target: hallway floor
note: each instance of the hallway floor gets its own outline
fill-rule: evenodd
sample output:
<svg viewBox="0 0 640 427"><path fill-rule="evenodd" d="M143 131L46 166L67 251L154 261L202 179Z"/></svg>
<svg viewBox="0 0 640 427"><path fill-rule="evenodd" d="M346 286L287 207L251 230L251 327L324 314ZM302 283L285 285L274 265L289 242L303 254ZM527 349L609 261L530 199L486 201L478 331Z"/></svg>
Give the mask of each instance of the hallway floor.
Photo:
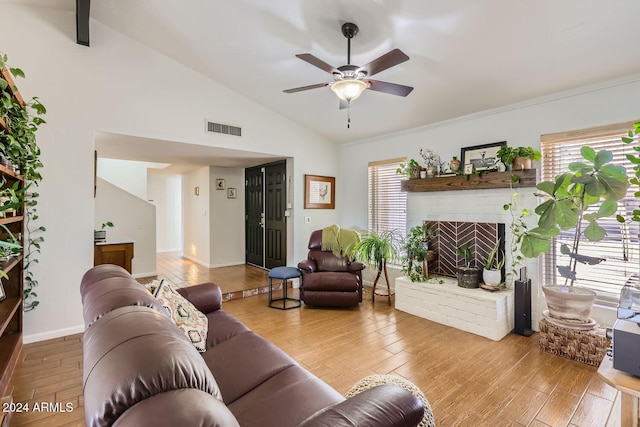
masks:
<svg viewBox="0 0 640 427"><path fill-rule="evenodd" d="M157 254L157 263L158 279L164 279L179 287L190 286L207 282L214 282L220 286L225 300L237 299L265 293L268 291L268 270L249 265L239 265L215 268L208 268L180 256L180 252L167 252ZM256 283L264 284L256 289Z"/></svg>

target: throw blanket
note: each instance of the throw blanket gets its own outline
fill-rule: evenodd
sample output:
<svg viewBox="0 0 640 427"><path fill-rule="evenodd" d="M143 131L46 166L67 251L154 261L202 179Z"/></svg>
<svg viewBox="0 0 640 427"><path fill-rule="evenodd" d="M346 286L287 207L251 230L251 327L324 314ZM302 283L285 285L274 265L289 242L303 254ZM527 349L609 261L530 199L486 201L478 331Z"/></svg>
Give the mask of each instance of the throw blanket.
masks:
<svg viewBox="0 0 640 427"><path fill-rule="evenodd" d="M351 250L360 240L360 236L356 231L349 229L344 229L335 224L322 229L322 250L330 251L338 257L344 254L348 256Z"/></svg>

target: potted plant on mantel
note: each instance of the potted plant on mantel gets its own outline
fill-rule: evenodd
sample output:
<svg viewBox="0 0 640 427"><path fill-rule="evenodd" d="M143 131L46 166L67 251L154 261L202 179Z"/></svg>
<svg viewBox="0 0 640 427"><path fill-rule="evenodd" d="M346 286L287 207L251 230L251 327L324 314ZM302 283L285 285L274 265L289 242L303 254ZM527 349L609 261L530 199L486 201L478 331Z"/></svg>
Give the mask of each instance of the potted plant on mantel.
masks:
<svg viewBox="0 0 640 427"><path fill-rule="evenodd" d="M596 265L604 261L603 258L584 255L579 253L580 238L583 236L590 241L596 242L605 238L606 232L598 223L598 219L615 216L617 211L617 202L625 196L629 185L626 170L623 166L611 164L614 155L609 151L603 150L597 153L590 147L586 146L581 148L581 155L586 162L574 162L569 165L569 170L555 177L554 181L539 182L536 187L546 199L534 210L539 217L536 228L520 227L521 234L513 237L521 240L520 251L524 257L535 258L550 249L552 239L559 235L562 231L572 233L573 239L571 245L561 244L558 257L567 257L568 262L557 266L558 273L564 280L563 284L547 285L542 287L551 317L579 324L589 322L591 310L597 294L590 289L574 286L576 279L576 267L578 263Z"/></svg>
<svg viewBox="0 0 640 427"><path fill-rule="evenodd" d="M409 179L413 179L420 178L420 171L422 170L422 166L414 159L408 159L407 161L400 163L399 167L396 170L396 174L406 175Z"/></svg>
<svg viewBox="0 0 640 427"><path fill-rule="evenodd" d="M387 271L387 261L393 262L398 256L398 252L399 240L394 230L378 232L372 230L362 234L359 242L349 250L349 255L369 266L377 268L377 274L373 283L372 301L376 300L375 299L377 283L383 273L388 287L390 283Z"/></svg>
<svg viewBox="0 0 640 427"><path fill-rule="evenodd" d="M532 161L539 161L541 158L541 153L529 146L527 147L510 147L505 144L501 146L496 155L504 165L514 171L519 170L525 170L532 169Z"/></svg>
<svg viewBox="0 0 640 427"><path fill-rule="evenodd" d="M423 158L426 171L426 177L431 178L435 177L438 173L438 168L440 163L440 159L438 155L434 151L430 149L422 149L422 147L419 151L420 156Z"/></svg>

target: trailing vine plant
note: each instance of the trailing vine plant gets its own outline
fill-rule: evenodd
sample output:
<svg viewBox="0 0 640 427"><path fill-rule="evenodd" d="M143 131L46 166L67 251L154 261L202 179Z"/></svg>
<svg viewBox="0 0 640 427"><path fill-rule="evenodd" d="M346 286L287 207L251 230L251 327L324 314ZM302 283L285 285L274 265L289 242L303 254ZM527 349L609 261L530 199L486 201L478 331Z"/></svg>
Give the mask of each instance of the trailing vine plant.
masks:
<svg viewBox="0 0 640 427"><path fill-rule="evenodd" d="M35 309L39 304L35 290L38 285L38 281L34 275L31 268L38 260L45 227L35 224L38 219L37 208L39 194L36 190L42 178L40 171L43 165L40 159L41 152L36 140L36 131L46 121L41 117L47 112L36 96L22 106L13 94L18 90L14 87L9 87L10 83L0 75L0 116L11 131L7 131L0 127L0 153L14 165L17 173L24 176L24 186L19 192L14 190L14 203L24 206L24 223L25 235L23 239L24 273L24 287L23 304L25 312ZM25 74L21 69L6 67L14 78L24 78ZM7 63L7 55L0 53L0 69L4 69ZM2 246L13 242L3 242ZM6 187L3 192L7 191Z"/></svg>
<svg viewBox="0 0 640 427"><path fill-rule="evenodd" d="M529 210L525 208L519 209L518 204L518 200L521 195L517 192L513 192L512 197L510 202L503 205L504 211L509 211L511 218L510 229L512 237L510 243L511 261L509 271L506 272L505 288L509 288L510 284L519 277L519 268L523 265L524 258L520 250L520 248L524 234L529 229L524 219L531 215Z"/></svg>
<svg viewBox="0 0 640 427"><path fill-rule="evenodd" d="M640 138L638 137L640 134L640 121L633 124L633 129L628 131L628 134L622 138L622 142L629 144L636 142L636 145L632 148L637 154L627 154L627 158L634 166L635 177L630 179L630 183L633 185L640 186ZM638 222L640 222L640 206L633 211L631 220ZM640 190L633 193L637 199L640 199ZM623 222L626 220L618 215L618 221Z"/></svg>

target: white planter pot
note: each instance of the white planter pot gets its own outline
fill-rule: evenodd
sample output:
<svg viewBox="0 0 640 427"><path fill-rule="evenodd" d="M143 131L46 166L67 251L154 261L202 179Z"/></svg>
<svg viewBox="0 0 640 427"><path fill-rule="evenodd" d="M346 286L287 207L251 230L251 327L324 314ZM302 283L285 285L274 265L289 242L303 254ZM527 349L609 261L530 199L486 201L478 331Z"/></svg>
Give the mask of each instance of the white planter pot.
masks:
<svg viewBox="0 0 640 427"><path fill-rule="evenodd" d="M544 286L542 288L545 295L550 316L556 319L588 323L590 320L590 313L596 297L596 293L592 290L576 286L570 287L565 287L558 285Z"/></svg>
<svg viewBox="0 0 640 427"><path fill-rule="evenodd" d="M497 286L501 283L502 275L500 270L494 270L496 269L489 270L485 268L484 270L483 268L483 281L486 285Z"/></svg>

